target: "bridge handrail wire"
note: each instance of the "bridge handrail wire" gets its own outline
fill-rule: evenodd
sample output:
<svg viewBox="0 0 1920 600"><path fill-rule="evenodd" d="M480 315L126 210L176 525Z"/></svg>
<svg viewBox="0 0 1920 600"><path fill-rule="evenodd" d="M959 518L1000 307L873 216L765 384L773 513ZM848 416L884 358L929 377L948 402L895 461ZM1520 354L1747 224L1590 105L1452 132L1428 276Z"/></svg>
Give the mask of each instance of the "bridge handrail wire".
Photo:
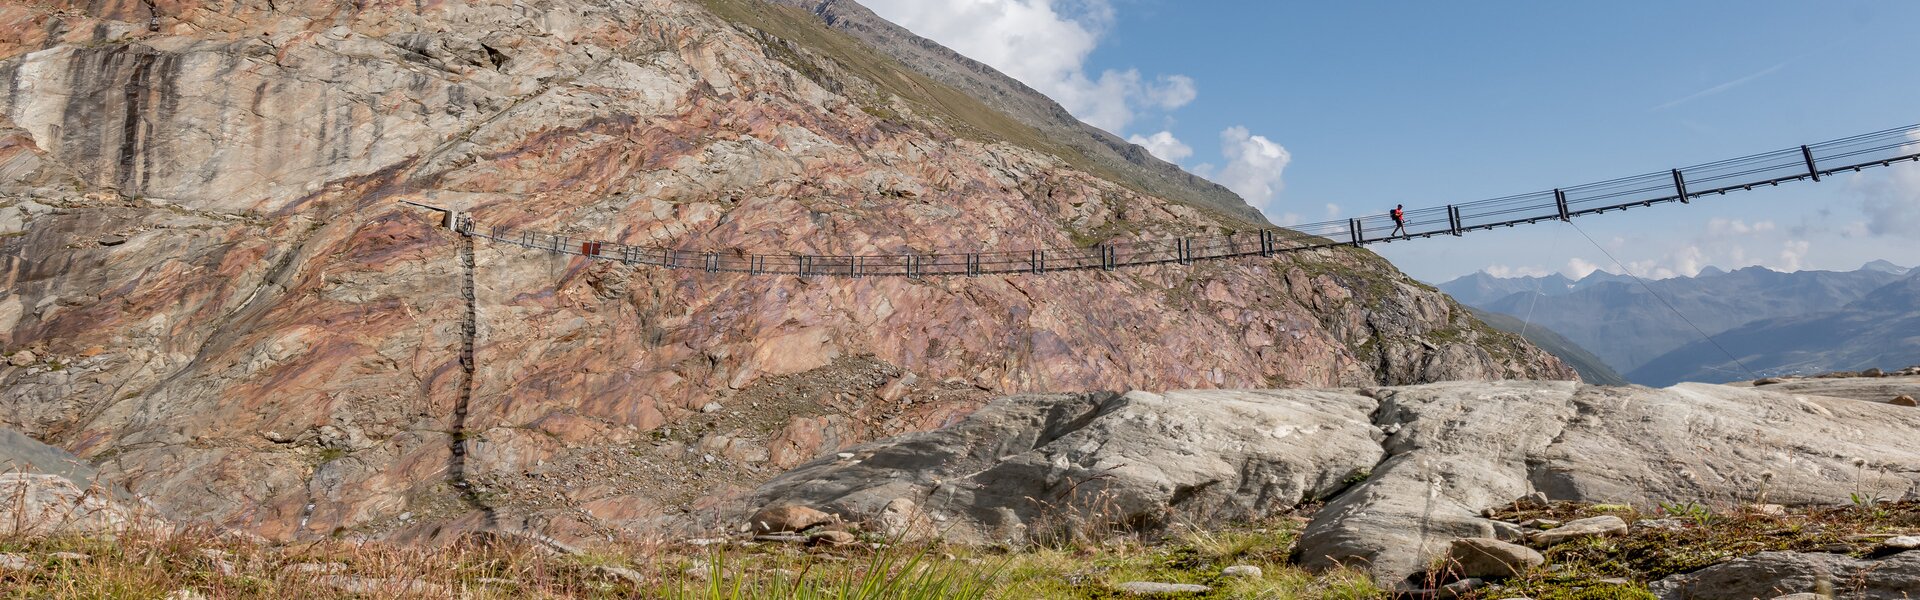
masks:
<svg viewBox="0 0 1920 600"><path fill-rule="evenodd" d="M1346 219L1181 238L1109 240L1096 245L968 252L921 252L904 249L890 254L836 255L790 253L756 254L739 249L706 250L635 245L499 226L482 230L466 215L454 224L465 235L548 252L668 268L758 274L848 277L966 275L1059 272L1260 256L1347 245L1351 246L1479 231L1653 205L1808 179L1818 181L1828 174L1920 160L1920 124L1653 173L1640 174L1546 191L1406 210L1405 230L1400 232L1386 215L1365 215Z"/></svg>

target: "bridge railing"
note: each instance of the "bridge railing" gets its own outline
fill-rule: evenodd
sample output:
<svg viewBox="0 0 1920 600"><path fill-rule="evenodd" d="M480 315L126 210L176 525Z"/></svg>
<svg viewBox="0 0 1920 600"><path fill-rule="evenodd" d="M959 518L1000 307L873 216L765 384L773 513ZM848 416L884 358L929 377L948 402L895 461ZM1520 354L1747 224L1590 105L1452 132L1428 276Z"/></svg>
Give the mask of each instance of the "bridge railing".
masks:
<svg viewBox="0 0 1920 600"><path fill-rule="evenodd" d="M940 253L903 252L865 255L756 254L737 249L707 250L650 247L496 226L482 231L467 217L457 226L467 234L544 251L660 267L725 272L842 277L972 275L1051 272L1159 264L1178 264L1243 256L1261 256L1341 245L1358 245L1514 226L1692 199L1767 186L1920 159L1920 129L1917 125L1698 165L1545 191L1450 205L1407 210L1404 232L1385 214L1200 237L1143 240L1114 240L1093 246Z"/></svg>

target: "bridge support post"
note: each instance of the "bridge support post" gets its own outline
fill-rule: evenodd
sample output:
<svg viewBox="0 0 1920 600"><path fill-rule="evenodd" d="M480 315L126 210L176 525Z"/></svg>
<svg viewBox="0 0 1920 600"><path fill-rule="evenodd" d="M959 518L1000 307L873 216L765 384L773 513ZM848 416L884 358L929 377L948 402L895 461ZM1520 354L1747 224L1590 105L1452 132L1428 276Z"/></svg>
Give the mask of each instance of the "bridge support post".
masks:
<svg viewBox="0 0 1920 600"><path fill-rule="evenodd" d="M1349 223L1351 244L1355 247L1361 247L1364 242L1363 233L1359 219L1350 219Z"/></svg>
<svg viewBox="0 0 1920 600"><path fill-rule="evenodd" d="M1117 268L1117 254L1114 248L1110 246L1102 245L1099 248L1103 270L1112 271Z"/></svg>
<svg viewBox="0 0 1920 600"><path fill-rule="evenodd" d="M1554 193L1559 214L1559 218L1563 221L1570 221L1570 214L1568 201L1565 192L1560 189L1555 189Z"/></svg>
<svg viewBox="0 0 1920 600"><path fill-rule="evenodd" d="M1821 182L1821 174L1809 146L1802 145L1801 149L1804 160L1813 182Z"/></svg>
<svg viewBox="0 0 1920 600"><path fill-rule="evenodd" d="M1041 251L1036 249L1031 252L1030 265L1032 273L1037 274L1043 273L1044 269L1044 258Z"/></svg>
<svg viewBox="0 0 1920 600"><path fill-rule="evenodd" d="M965 265L966 275L970 277L981 275L981 269L980 258L978 254L969 253L965 255Z"/></svg>
<svg viewBox="0 0 1920 600"><path fill-rule="evenodd" d="M1683 203L1690 203L1689 196L1682 173L1678 169L1672 170L1672 175L1677 192L1678 199Z"/></svg>
<svg viewBox="0 0 1920 600"><path fill-rule="evenodd" d="M1461 226L1462 227L1459 209L1453 205L1448 205L1447 207L1449 218L1450 229L1451 235L1458 237L1462 235Z"/></svg>
<svg viewBox="0 0 1920 600"><path fill-rule="evenodd" d="M1275 249L1275 235L1273 230L1270 229L1260 230L1260 254L1264 257L1271 257Z"/></svg>

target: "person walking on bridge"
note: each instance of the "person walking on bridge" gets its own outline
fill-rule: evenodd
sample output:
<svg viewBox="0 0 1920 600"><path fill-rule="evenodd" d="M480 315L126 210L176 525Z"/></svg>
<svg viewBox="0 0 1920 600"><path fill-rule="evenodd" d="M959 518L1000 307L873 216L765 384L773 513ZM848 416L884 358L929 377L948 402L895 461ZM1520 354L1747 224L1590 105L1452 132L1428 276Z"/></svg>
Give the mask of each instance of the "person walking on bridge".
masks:
<svg viewBox="0 0 1920 600"><path fill-rule="evenodd" d="M1405 233L1405 220L1404 205L1396 205L1396 208L1391 211L1391 216L1396 226L1393 232L1389 237Z"/></svg>

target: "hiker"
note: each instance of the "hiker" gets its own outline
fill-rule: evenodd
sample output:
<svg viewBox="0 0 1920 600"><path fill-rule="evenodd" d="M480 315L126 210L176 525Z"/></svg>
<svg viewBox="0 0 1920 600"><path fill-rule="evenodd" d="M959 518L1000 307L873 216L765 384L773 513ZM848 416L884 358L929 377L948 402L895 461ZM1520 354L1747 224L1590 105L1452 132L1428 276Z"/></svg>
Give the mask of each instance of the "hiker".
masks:
<svg viewBox="0 0 1920 600"><path fill-rule="evenodd" d="M1396 226L1395 230L1389 237L1396 235L1405 233L1405 220L1404 205L1396 205L1396 208L1391 211L1391 216Z"/></svg>

